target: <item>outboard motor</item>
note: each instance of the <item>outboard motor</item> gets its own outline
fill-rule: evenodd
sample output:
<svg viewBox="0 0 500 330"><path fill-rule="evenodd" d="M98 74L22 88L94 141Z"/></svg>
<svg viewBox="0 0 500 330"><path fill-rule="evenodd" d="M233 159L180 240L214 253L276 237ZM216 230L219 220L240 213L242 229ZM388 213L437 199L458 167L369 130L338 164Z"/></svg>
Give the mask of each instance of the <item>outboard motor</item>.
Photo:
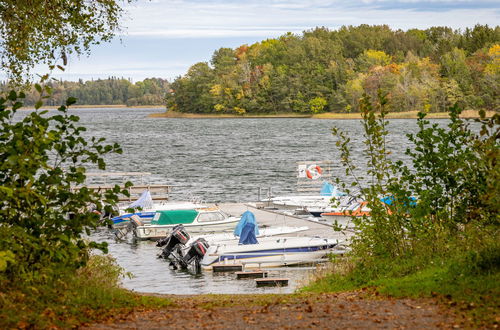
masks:
<svg viewBox="0 0 500 330"><path fill-rule="evenodd" d="M176 246L179 244L185 245L189 241L190 237L189 233L185 229L182 225L178 225L173 228L171 234L167 237L158 241L156 246L160 247L165 246L160 257L164 258L168 258Z"/></svg>
<svg viewBox="0 0 500 330"><path fill-rule="evenodd" d="M183 257L179 259L179 263L183 269L186 269L190 263L195 262L195 267L198 272L199 270L199 261L203 258L207 251L209 247L208 243L204 238L200 238L193 242L188 251Z"/></svg>

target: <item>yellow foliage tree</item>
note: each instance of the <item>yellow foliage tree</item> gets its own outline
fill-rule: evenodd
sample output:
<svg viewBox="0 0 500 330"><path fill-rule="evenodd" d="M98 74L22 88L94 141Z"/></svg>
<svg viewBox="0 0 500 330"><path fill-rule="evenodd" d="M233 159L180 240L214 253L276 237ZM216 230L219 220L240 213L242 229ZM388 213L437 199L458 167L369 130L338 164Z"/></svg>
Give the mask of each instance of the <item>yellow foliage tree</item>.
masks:
<svg viewBox="0 0 500 330"><path fill-rule="evenodd" d="M492 61L486 65L485 68L485 72L488 74L492 75L500 73L500 46L499 44L495 44L489 49L488 54L488 55Z"/></svg>

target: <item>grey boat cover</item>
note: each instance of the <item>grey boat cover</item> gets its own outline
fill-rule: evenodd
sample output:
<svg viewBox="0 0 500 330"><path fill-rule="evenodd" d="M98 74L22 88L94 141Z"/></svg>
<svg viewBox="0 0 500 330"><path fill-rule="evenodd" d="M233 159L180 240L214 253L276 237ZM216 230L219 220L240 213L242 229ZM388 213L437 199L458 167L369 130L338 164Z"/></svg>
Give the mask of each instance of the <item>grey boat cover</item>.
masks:
<svg viewBox="0 0 500 330"><path fill-rule="evenodd" d="M149 190L145 190L138 199L129 205L128 208L136 208L149 209L153 207L153 201Z"/></svg>

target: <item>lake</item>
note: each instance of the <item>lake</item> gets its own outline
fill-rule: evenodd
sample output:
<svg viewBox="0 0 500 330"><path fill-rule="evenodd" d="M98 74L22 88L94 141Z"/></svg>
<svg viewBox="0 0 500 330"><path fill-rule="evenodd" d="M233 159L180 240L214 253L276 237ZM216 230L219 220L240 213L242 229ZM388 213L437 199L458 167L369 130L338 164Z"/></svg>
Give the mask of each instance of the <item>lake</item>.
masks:
<svg viewBox="0 0 500 330"><path fill-rule="evenodd" d="M88 129L87 136L103 137L122 146L123 155L109 155L106 159L109 172L152 172L151 183L164 183L174 186L172 200L181 200L193 195L209 202L245 202L257 200L259 186L265 189L272 187L275 195L293 193L296 187L296 162L308 160L333 160L333 175L342 178L343 172L330 129L335 125L349 133L352 142L354 162L363 169L367 160L363 157L362 128L359 120L329 120L281 118L251 119L241 118L211 119L149 118L149 114L161 112L161 109L73 109L72 113L81 117L80 123ZM95 240L108 242L110 252L121 266L136 276L131 279L125 279L123 283L126 288L140 292L149 292L171 294L231 293L290 293L304 283L316 270L315 266L310 267L275 269L271 271L270 276L290 277L290 286L282 288L255 288L253 281L233 280L234 275L220 275L207 272L200 275L172 270L166 261L156 258L160 250L153 242L117 242L110 231L103 229L92 235ZM415 120L391 120L388 145L393 157L404 160L404 151L408 146L407 133L416 131Z"/></svg>

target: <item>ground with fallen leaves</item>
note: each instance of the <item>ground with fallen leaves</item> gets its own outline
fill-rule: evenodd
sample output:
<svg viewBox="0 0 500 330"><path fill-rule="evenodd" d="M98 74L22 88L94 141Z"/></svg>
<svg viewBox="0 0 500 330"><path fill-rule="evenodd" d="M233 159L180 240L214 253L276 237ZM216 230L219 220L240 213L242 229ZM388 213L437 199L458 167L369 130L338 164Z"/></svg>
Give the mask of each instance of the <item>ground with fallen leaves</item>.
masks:
<svg viewBox="0 0 500 330"><path fill-rule="evenodd" d="M173 307L157 310L137 310L124 315L119 315L103 323L87 325L82 329L191 329L195 328L206 329L293 329L310 328L333 329L403 328L407 329L458 328L464 327L449 311L433 300L396 299L374 295L361 291L332 294L268 295L212 295L190 296L166 296L174 301Z"/></svg>

